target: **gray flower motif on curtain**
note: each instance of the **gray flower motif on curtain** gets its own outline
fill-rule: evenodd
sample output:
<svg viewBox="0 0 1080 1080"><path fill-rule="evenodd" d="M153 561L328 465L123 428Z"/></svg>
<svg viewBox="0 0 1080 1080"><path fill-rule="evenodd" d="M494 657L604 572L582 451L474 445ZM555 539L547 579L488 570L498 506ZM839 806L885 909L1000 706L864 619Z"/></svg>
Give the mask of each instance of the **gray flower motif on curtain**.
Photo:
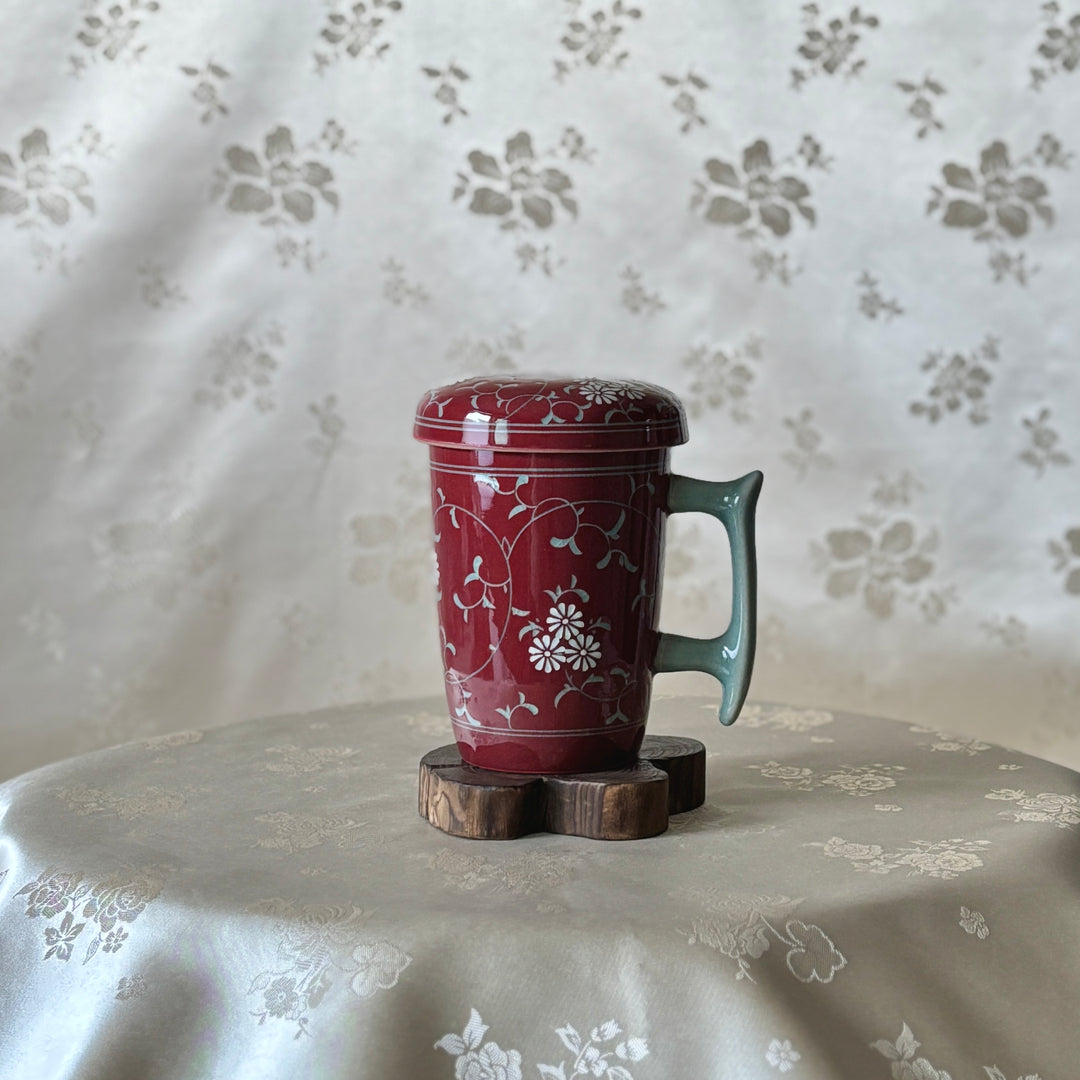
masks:
<svg viewBox="0 0 1080 1080"><path fill-rule="evenodd" d="M712 348L702 345L692 348L684 359L682 364L694 374L686 400L687 407L692 417L699 417L709 410L727 410L730 417L735 423L748 423L753 417L747 406L756 373L756 365L763 357L763 343L761 338L751 334L740 344L731 349Z"/></svg>
<svg viewBox="0 0 1080 1080"><path fill-rule="evenodd" d="M1040 138L1034 151L1013 161L1005 141L995 139L981 151L978 172L966 166L950 162L941 167L945 185L931 185L931 196L926 208L928 215L943 210L940 222L947 227L973 230L974 240L987 244L989 251L989 265L997 283L1011 277L1023 285L1038 268L1027 264L1025 252L1010 249L1010 244L1029 234L1034 214L1049 228L1054 222L1054 212L1049 202L1050 190L1044 179L1036 174L1041 168L1067 168L1072 154L1064 152L1061 143L1049 133Z"/></svg>
<svg viewBox="0 0 1080 1080"><path fill-rule="evenodd" d="M209 406L219 412L232 404L250 399L256 410L261 413L271 412L275 407L273 392L273 379L281 364L279 354L286 344L283 328L274 322L262 333L224 335L214 341L206 357L216 365L209 386L198 389L192 397L196 404Z"/></svg>
<svg viewBox="0 0 1080 1080"><path fill-rule="evenodd" d="M446 111L442 118L443 124L449 124L458 116L464 117L469 115L467 110L459 102L459 85L469 79L468 73L452 61L444 69L426 65L420 69L429 78L438 81L433 97Z"/></svg>
<svg viewBox="0 0 1080 1080"><path fill-rule="evenodd" d="M1054 0L1041 5L1045 24L1042 40L1037 48L1038 61L1031 69L1031 88L1037 90L1052 76L1063 73L1073 73L1080 65L1080 11L1075 12L1066 20L1061 19L1061 5Z"/></svg>
<svg viewBox="0 0 1080 1080"><path fill-rule="evenodd" d="M936 424L947 413L959 413L966 408L969 421L974 425L985 424L990 417L985 395L993 379L992 365L1000 358L999 339L988 335L980 345L966 354L955 352L949 357L941 350L929 351L921 366L922 371L932 373L933 381L924 400L912 402L909 408L913 415L923 417Z"/></svg>
<svg viewBox="0 0 1080 1080"><path fill-rule="evenodd" d="M876 320L880 317L884 321L891 321L892 318L903 314L904 310L896 300L885 297L880 290L880 281L864 269L857 281L860 291L858 307L860 311L867 319Z"/></svg>
<svg viewBox="0 0 1080 1080"><path fill-rule="evenodd" d="M831 76L840 73L849 78L859 75L867 60L853 56L862 37L861 28L875 29L880 25L877 16L864 14L858 6L852 7L846 16L835 16L822 25L820 9L816 3L803 4L802 11L805 25L803 42L797 49L798 54L808 62L806 66L792 67L791 72L791 87L797 91L812 77L823 74Z"/></svg>
<svg viewBox="0 0 1080 1080"><path fill-rule="evenodd" d="M926 622L935 623L946 613L949 603L955 601L955 590L951 585L934 590L929 588L929 580L936 569L932 556L940 544L936 529L921 534L910 517L894 514L887 486L883 485L872 495L872 509L857 516L855 526L830 530L822 543L814 541L809 547L814 570L826 574L825 591L831 598L839 600L861 593L866 610L879 619L892 617L898 601L917 603Z"/></svg>
<svg viewBox="0 0 1080 1080"><path fill-rule="evenodd" d="M347 57L353 59L363 55L373 60L381 59L391 46L389 42L379 40L388 15L402 11L402 0L370 0L350 4L329 0L330 9L319 35L330 48L314 53L316 73L323 74L327 68Z"/></svg>
<svg viewBox="0 0 1080 1080"><path fill-rule="evenodd" d="M499 158L476 148L468 154L469 172L459 171L452 197L455 202L471 192L468 209L471 213L498 219L500 230L515 235L524 230L547 230L555 224L558 207L564 214L577 218L578 204L572 193L573 181L563 167L563 157L584 157L575 147L580 135L568 128L560 147L537 154L530 133L521 130L506 141L504 151ZM517 252L523 271L529 264L530 247L535 254L535 246L526 242L518 245ZM549 258L543 268L550 274L552 265Z"/></svg>
<svg viewBox="0 0 1080 1080"><path fill-rule="evenodd" d="M1064 588L1067 593L1080 597L1080 527L1071 527L1064 534L1063 541L1050 540L1048 546L1052 559L1055 572L1065 571Z"/></svg>
<svg viewBox="0 0 1080 1080"><path fill-rule="evenodd" d="M812 227L816 222L816 211L807 201L812 193L808 184L791 170L799 167L827 169L828 161L823 155L819 144L811 136L805 136L796 151L775 162L767 140L758 139L743 150L741 171L729 162L712 157L704 163L707 180L695 180L690 209L696 211L704 207L704 220L710 224L738 228L737 237L753 245L752 260L760 281L774 275L784 284L789 284L793 271L786 252L777 252L770 247L770 240L784 240L791 232L796 212Z"/></svg>
<svg viewBox="0 0 1080 1080"><path fill-rule="evenodd" d="M310 240L297 240L297 230L310 224L316 216L317 197L336 211L339 206L339 195L331 186L335 179L332 170L314 157L303 161L300 155L317 151L317 143L297 149L290 129L281 124L266 135L262 155L247 147L232 145L225 152L225 166L216 168L210 196L214 199L227 195L225 205L229 212L255 216L261 225L272 228L276 236L275 248L282 266L286 267L298 260L310 271L320 256L315 253Z"/></svg>
<svg viewBox="0 0 1080 1080"><path fill-rule="evenodd" d="M58 261L61 269L67 269L62 247L55 247L41 235L51 227L67 227L76 208L80 206L92 215L95 211L95 202L88 190L91 184L90 176L71 160L82 152L88 157L82 142L66 145L57 154L52 151L47 133L43 128L35 128L21 139L17 156L0 149L0 214L14 219L15 228L28 232L38 269L42 269L51 262Z"/></svg>
<svg viewBox="0 0 1080 1080"><path fill-rule="evenodd" d="M582 66L620 68L630 54L622 46L622 35L632 21L642 19L641 8L626 5L623 0L615 0L609 10L597 9L585 18L579 15L583 0L570 0L573 14L565 29L560 42L567 56L554 60L555 78L561 81L574 70Z"/></svg>
<svg viewBox="0 0 1080 1080"><path fill-rule="evenodd" d="M922 140L932 131L944 130L944 125L934 114L934 98L946 94L945 87L938 81L927 75L918 83L908 80L898 80L894 85L910 98L907 111L918 123L917 137Z"/></svg>
<svg viewBox="0 0 1080 1080"><path fill-rule="evenodd" d="M1022 425L1029 435L1030 443L1018 456L1019 460L1035 469L1037 475L1041 477L1049 466L1065 466L1072 463L1072 457L1059 447L1060 435L1050 424L1052 413L1048 407L1042 407L1035 416L1022 418Z"/></svg>
<svg viewBox="0 0 1080 1080"><path fill-rule="evenodd" d="M709 83L701 76L689 71L684 77L663 74L659 77L666 86L678 91L672 102L672 106L682 119L680 129L681 133L688 134L698 126L705 126L708 120L698 111L698 94L709 89Z"/></svg>
<svg viewBox="0 0 1080 1080"><path fill-rule="evenodd" d="M229 115L229 108L220 97L220 84L230 77L230 73L221 65L209 60L202 68L192 65L181 65L179 69L188 78L197 80L191 93L191 97L203 110L200 119L202 123L207 124L217 117Z"/></svg>
<svg viewBox="0 0 1080 1080"><path fill-rule="evenodd" d="M90 0L82 6L88 9L76 38L86 51L69 57L70 74L78 77L90 63L100 59L111 62L124 57L130 62L138 61L148 46L136 40L145 15L157 13L161 6L156 0Z"/></svg>
<svg viewBox="0 0 1080 1080"><path fill-rule="evenodd" d="M790 431L795 447L782 453L781 458L794 469L799 480L803 480L813 467L826 469L831 468L834 462L831 456L821 448L824 438L822 434L814 425L814 414L811 408L805 407L795 416L784 418L783 425Z"/></svg>

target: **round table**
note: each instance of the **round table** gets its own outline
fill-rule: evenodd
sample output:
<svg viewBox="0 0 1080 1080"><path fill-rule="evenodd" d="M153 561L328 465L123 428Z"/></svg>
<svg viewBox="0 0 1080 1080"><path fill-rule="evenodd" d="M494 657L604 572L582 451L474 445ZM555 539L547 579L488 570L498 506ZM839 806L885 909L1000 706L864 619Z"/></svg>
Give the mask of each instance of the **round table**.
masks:
<svg viewBox="0 0 1080 1080"><path fill-rule="evenodd" d="M701 739L709 749L707 802L655 838L616 844L549 834L491 843L447 837L416 814L417 762L425 751L450 739L445 707L435 700L341 708L165 736L64 761L0 785L0 1077L263 1080L384 1077L520 1080L791 1077L795 1080L970 1080L1069 1080L1077 1069L1076 1003L1080 1000L1080 777L1067 769L986 743L905 723L816 709L750 704L732 729L717 726L715 700L660 697L654 702L649 730Z"/></svg>

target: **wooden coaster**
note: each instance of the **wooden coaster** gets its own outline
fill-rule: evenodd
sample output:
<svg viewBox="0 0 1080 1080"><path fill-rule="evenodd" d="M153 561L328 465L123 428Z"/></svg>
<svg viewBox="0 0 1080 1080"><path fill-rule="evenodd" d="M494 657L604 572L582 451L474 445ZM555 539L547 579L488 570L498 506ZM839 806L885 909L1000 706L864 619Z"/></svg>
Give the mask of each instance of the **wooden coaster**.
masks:
<svg viewBox="0 0 1080 1080"><path fill-rule="evenodd" d="M464 764L454 744L434 749L421 758L419 776L419 813L437 828L451 835L480 839L509 839L540 831L608 840L635 839L658 835L667 829L669 816L701 806L705 798L705 748L698 740L669 736L645 736L637 763L620 770L572 775L540 776L494 772Z"/></svg>

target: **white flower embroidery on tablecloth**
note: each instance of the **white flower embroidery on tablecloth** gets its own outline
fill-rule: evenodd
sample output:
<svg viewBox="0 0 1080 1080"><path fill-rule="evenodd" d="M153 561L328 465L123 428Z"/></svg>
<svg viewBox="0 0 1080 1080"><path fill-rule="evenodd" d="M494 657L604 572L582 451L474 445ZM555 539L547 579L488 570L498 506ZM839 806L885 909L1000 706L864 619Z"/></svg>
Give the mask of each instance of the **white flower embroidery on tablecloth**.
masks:
<svg viewBox="0 0 1080 1080"><path fill-rule="evenodd" d="M142 975L136 974L129 977L123 977L119 980L114 998L121 1001L134 999L141 996L147 990L147 985Z"/></svg>
<svg viewBox="0 0 1080 1080"><path fill-rule="evenodd" d="M739 720L740 726L755 728L771 728L798 733L807 733L825 725L833 723L835 718L833 713L818 709L804 709L751 704L744 707L740 714ZM710 712L715 712L715 705L709 704L701 707Z"/></svg>
<svg viewBox="0 0 1080 1080"><path fill-rule="evenodd" d="M304 905L281 899L267 899L248 906L249 913L274 917L278 942L274 966L255 975L247 994L262 993L262 1007L251 1014L259 1018L260 1025L270 1018L289 1020L297 1024L294 1039L308 1033L308 1012L319 1005L333 985L332 973L341 972L347 977L350 991L363 1000L396 985L401 974L411 964L412 958L394 943L363 937L360 927L372 914L354 906Z"/></svg>
<svg viewBox="0 0 1080 1080"><path fill-rule="evenodd" d="M814 842L806 846L822 848L825 855L848 860L856 871L888 875L893 870L906 868L910 874L917 874L944 879L952 879L963 873L985 865L980 855L991 845L989 841L958 838L935 841L916 840L894 851L887 851L877 844L862 844L834 836L828 842Z"/></svg>
<svg viewBox="0 0 1080 1080"><path fill-rule="evenodd" d="M166 876L172 868L162 866L123 870L97 882L85 878L82 873L48 868L18 891L14 898L26 896L26 915L30 918L41 917L50 923L62 915L59 925L46 926L44 932L46 950L43 959L70 960L76 942L90 924L89 934L97 933L90 942L82 962L87 964L101 948L104 953L116 953L130 936L127 929L160 893Z"/></svg>
<svg viewBox="0 0 1080 1080"><path fill-rule="evenodd" d="M582 857L574 853L499 853L490 858L445 848L427 859L429 868L441 874L446 885L465 891L473 891L483 888L518 896L531 895L553 889L571 878L583 863Z"/></svg>
<svg viewBox="0 0 1080 1080"><path fill-rule="evenodd" d="M993 748L992 744L984 742L974 737L938 731L918 725L911 725L908 730L914 733L932 735L935 740L930 745L931 751L961 753L969 756L973 756Z"/></svg>
<svg viewBox="0 0 1080 1080"><path fill-rule="evenodd" d="M635 1080L623 1063L636 1063L650 1054L646 1039L634 1036L626 1037L622 1027L613 1019L591 1029L588 1040L571 1025L557 1028L555 1033L573 1057L569 1062L565 1057L557 1066L537 1063L536 1067L543 1080L568 1080L576 1076L591 1076L605 1080ZM455 1080L522 1080L522 1055L518 1050L501 1048L496 1041L483 1042L489 1026L484 1024L477 1010L472 1008L469 1020L461 1034L447 1033L433 1045L455 1058Z"/></svg>
<svg viewBox="0 0 1080 1080"><path fill-rule="evenodd" d="M765 1054L765 1058L769 1065L783 1073L790 1072L801 1058L801 1054L793 1048L791 1040L772 1039Z"/></svg>
<svg viewBox="0 0 1080 1080"><path fill-rule="evenodd" d="M863 766L842 766L818 774L808 767L785 765L773 760L760 765L746 765L748 769L758 770L762 778L779 781L784 787L807 791L824 788L831 788L849 795L862 797L876 794L896 786L897 780L889 774L904 772L906 767L885 765L879 763Z"/></svg>
<svg viewBox="0 0 1080 1080"><path fill-rule="evenodd" d="M984 916L979 912L961 905L959 925L965 932L982 940L989 936L990 930Z"/></svg>
<svg viewBox="0 0 1080 1080"><path fill-rule="evenodd" d="M904 1021L901 1034L894 1043L883 1038L869 1045L893 1063L891 1071L893 1080L952 1080L950 1074L934 1066L925 1058L914 1056L921 1045L915 1038L909 1026Z"/></svg>
<svg viewBox="0 0 1080 1080"><path fill-rule="evenodd" d="M827 935L817 926L797 920L786 920L782 930L776 927L802 902L783 896L737 897L718 890L693 890L686 891L686 897L704 905L707 913L692 920L690 928L680 930L690 945L703 944L736 961L738 967L736 978L754 982L747 958L757 959L770 949L770 934L789 948L785 960L790 973L802 983L831 982L836 972L847 966L847 960Z"/></svg>
<svg viewBox="0 0 1080 1080"><path fill-rule="evenodd" d="M1046 793L1030 795L1022 789L997 789L986 795L986 799L1016 802L1020 809L1013 811L1001 811L999 816L1010 817L1017 822L1041 822L1052 823L1062 829L1071 829L1080 823L1080 797L1066 794Z"/></svg>
<svg viewBox="0 0 1080 1080"><path fill-rule="evenodd" d="M279 850L291 855L329 842L342 849L355 849L363 845L364 840L358 831L363 829L366 823L346 816L330 816L294 815L284 811L275 811L255 816L254 820L273 826L273 834L259 839L254 846L266 849Z"/></svg>
<svg viewBox="0 0 1080 1080"><path fill-rule="evenodd" d="M266 771L291 776L320 771L332 765L342 763L359 753L359 750L346 747L318 747L304 748L291 744L267 746L264 751L269 754L280 755L282 760L268 762L263 767Z"/></svg>

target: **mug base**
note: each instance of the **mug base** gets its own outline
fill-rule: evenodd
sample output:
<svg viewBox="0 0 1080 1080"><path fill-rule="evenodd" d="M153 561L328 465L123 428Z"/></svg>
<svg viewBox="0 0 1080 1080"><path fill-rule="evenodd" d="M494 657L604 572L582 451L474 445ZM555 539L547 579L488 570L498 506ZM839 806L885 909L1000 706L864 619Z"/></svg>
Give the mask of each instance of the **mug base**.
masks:
<svg viewBox="0 0 1080 1080"><path fill-rule="evenodd" d="M644 737L645 728L642 724L630 729L622 727L609 733L575 736L571 734L537 738L500 736L489 731L480 732L455 725L457 747L464 763L488 771L530 775L567 775L623 769L635 763Z"/></svg>

